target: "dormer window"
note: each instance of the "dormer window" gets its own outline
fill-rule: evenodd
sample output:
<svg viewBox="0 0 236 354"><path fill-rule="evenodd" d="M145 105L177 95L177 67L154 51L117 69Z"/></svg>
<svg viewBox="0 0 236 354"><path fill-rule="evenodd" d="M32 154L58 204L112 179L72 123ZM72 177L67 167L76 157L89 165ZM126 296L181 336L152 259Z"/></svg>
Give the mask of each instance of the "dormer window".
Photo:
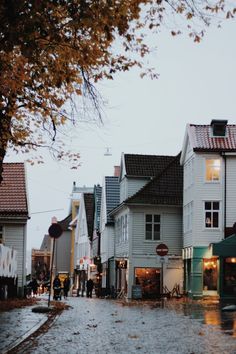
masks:
<svg viewBox="0 0 236 354"><path fill-rule="evenodd" d="M209 182L216 182L220 181L220 175L221 163L220 159L206 159L206 181Z"/></svg>
<svg viewBox="0 0 236 354"><path fill-rule="evenodd" d="M215 137L225 137L226 135L226 128L228 121L226 120L212 120L211 122L212 132L212 136Z"/></svg>

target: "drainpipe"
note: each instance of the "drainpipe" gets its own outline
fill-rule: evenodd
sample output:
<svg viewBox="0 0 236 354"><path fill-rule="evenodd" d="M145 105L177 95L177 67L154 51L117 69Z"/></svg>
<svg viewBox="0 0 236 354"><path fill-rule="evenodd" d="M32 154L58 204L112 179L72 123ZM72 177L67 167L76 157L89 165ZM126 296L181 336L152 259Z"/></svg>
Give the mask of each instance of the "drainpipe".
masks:
<svg viewBox="0 0 236 354"><path fill-rule="evenodd" d="M226 160L227 162L226 156L224 152L222 152L222 156L224 160L224 237L225 239L226 223L226 204L227 206L226 199L227 183L227 165Z"/></svg>

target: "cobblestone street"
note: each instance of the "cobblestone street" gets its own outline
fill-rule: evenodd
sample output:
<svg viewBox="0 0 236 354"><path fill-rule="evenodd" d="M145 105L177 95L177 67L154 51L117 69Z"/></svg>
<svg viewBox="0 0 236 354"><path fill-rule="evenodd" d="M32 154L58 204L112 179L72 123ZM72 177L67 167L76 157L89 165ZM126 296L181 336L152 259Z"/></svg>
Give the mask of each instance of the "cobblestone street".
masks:
<svg viewBox="0 0 236 354"><path fill-rule="evenodd" d="M197 303L193 304L168 301L163 309L155 303L143 303L137 304L131 303L127 306L119 302L104 299L68 298L67 302L71 307L59 316L45 334L41 334L38 338L30 341L13 353L41 354L48 353L57 353L61 354L68 353L94 353L103 354L122 353L184 354L236 354L236 312L222 313L218 308L218 304L212 304L202 305Z"/></svg>

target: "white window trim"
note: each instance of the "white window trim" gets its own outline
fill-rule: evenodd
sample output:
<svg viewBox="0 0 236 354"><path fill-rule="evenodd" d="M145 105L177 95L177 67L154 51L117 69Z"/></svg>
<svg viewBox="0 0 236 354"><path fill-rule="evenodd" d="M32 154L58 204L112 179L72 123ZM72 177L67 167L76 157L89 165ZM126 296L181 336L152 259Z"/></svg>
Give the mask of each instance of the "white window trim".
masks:
<svg viewBox="0 0 236 354"><path fill-rule="evenodd" d="M144 242L150 243L157 242L161 241L162 237L162 217L161 213L149 212L148 212L144 214ZM160 238L158 240L150 239L152 240L147 240L146 237L146 215L150 215L154 216L155 215L159 215L160 217Z"/></svg>
<svg viewBox="0 0 236 354"><path fill-rule="evenodd" d="M222 217L221 216L221 200L211 200L207 199L203 201L203 229L204 231L208 231L212 232L213 231L217 231L221 230ZM205 206L205 202L217 202L219 203L218 216L218 227L209 227L207 228L205 224L206 213Z"/></svg>

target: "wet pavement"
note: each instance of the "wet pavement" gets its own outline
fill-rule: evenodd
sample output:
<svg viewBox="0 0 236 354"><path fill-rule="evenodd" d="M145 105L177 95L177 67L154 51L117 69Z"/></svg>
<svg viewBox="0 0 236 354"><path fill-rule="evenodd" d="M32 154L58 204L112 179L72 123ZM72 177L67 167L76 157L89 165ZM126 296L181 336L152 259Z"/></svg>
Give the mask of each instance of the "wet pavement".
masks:
<svg viewBox="0 0 236 354"><path fill-rule="evenodd" d="M101 299L71 298L66 301L71 307L60 315L46 333L35 339L24 346L17 349L13 353L41 354L52 353L63 354L67 352L71 354L88 354L92 353L103 354L123 353L127 354L136 353L147 354L236 354L236 312L222 312L218 302L171 300L164 301L163 309L160 303L154 302L132 302L128 303L112 300ZM35 331L47 318L47 314L32 313L32 308L27 307L0 314L0 353L7 353L7 349L18 343L23 338Z"/></svg>
<svg viewBox="0 0 236 354"><path fill-rule="evenodd" d="M5 354L6 353L20 343L44 324L47 320L47 315L39 313L33 313L32 310L33 306L29 307L19 308L6 312L0 312L0 354Z"/></svg>

